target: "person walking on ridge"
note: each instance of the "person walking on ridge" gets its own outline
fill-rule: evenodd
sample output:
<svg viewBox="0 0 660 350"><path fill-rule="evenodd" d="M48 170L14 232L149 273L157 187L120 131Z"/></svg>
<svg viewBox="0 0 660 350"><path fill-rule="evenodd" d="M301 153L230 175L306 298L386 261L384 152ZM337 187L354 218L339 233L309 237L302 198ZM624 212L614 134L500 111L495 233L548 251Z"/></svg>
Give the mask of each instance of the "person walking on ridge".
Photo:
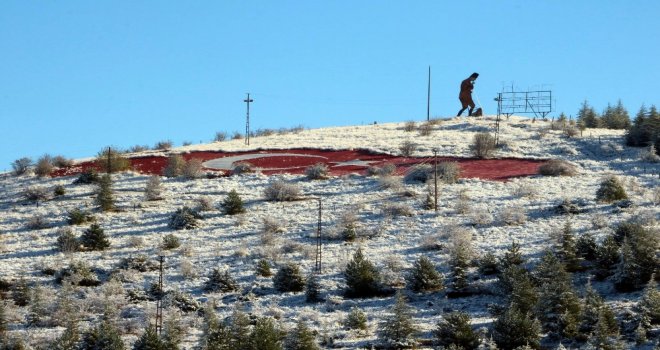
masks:
<svg viewBox="0 0 660 350"><path fill-rule="evenodd" d="M471 116L473 110L475 106L474 102L473 102L471 94L474 87L474 82L480 74L476 73L473 73L466 79L461 82L459 97L459 99L462 105L462 109L458 112L457 116L461 116L462 112L469 107L468 116Z"/></svg>

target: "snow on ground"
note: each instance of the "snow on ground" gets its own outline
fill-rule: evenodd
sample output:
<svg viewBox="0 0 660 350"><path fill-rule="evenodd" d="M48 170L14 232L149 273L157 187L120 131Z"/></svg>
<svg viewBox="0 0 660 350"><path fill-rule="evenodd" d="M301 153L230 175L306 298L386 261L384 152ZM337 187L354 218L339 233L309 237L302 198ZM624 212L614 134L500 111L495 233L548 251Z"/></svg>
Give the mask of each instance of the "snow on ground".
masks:
<svg viewBox="0 0 660 350"><path fill-rule="evenodd" d="M639 149L623 147L621 131L590 129L581 137L567 139L559 130L549 130L549 122L513 117L502 122L500 139L504 145L497 153L497 157L560 158L576 163L581 172L576 177L528 177L501 183L471 179L440 187L439 212L422 209L428 186L424 184L405 184L405 189L417 196L402 196L402 191L384 188L377 178L352 175L311 182L300 175L269 176L250 174L223 178L188 180L162 178L165 192L163 201L146 202L143 193L148 176L128 172L113 176L119 212L94 214L113 244L108 251L61 254L54 249L58 230L67 225L67 212L75 208L95 210L92 185L72 185L73 177L47 179L3 175L0 180L0 278L7 280L25 279L43 284L54 297L61 289L43 271L47 268L61 269L74 261L84 261L107 275L117 272L124 290L145 289L158 279L157 272L116 271L122 259L144 254L154 260L160 254L165 256L165 288L192 294L198 301L215 303L217 312L227 317L238 305L250 314L274 316L289 328L301 317L321 334L335 337L335 347L352 348L376 342L375 330L392 303L393 298L344 299L342 269L359 246L393 284L400 283L408 268L422 255L428 256L444 274L449 274L447 249L431 251L422 248L435 237L446 246L448 242L447 232L458 226L471 231L477 257L489 251L499 255L516 241L532 265L553 242L552 238L569 219L578 235L590 231L600 239L609 233L613 224L641 215L649 222L660 220L660 209L655 197L660 180L660 166L639 162ZM431 136L419 136L417 132L405 132L403 123L328 128L253 138L249 147L236 140L175 148L172 152L207 150L236 151L254 149L320 148L337 149L362 148L397 154L402 143L409 140L419 145L415 155L431 155L434 147L444 156L470 156L470 143L475 133L494 130L494 117L478 118L457 118L437 123ZM254 266L262 256L277 264L293 262L310 274L315 262L315 240L318 211L316 199L278 203L263 201L263 191L275 178L298 184L306 197L321 197L323 206L322 222L324 235L321 282L325 303L307 304L303 293L276 293L270 278L255 277ZM415 320L426 339L447 310L463 310L469 312L476 327L488 327L492 319L486 308L498 299L490 294L449 300L444 293L416 294L408 292L409 304L415 308ZM104 309L97 304L109 303L120 310L120 322L127 331L126 342L131 343L141 331L136 325L154 319L155 302L129 303L122 295L102 287L79 287L85 297L79 300L85 321L93 321ZM171 213L185 205L195 207L202 196L211 200L217 206L232 189L238 192L246 204L247 213L228 217L216 209L205 212L199 229L175 231L166 227ZM593 201L600 182L608 174L617 174L624 182L634 205L628 209ZM61 333L62 327L23 328L25 309L11 306L12 331L36 345ZM204 293L201 288L209 272L216 267L230 272L240 282L241 290L236 293ZM370 333L365 337L343 330L342 320L356 304L369 315ZM25 202L20 193L30 186L51 188L63 184L66 195L37 204ZM336 238L339 218L347 212L357 215L359 239L351 244ZM613 294L610 282L595 282L594 286L606 295L608 302L620 312L641 294ZM188 350L196 344L203 320L195 313L182 315L189 328L185 346ZM570 217L554 214L552 208L565 198L584 203L585 212ZM384 208L394 202L413 208L414 216L384 215ZM169 252L159 248L163 236L172 233L182 239L182 247ZM285 232L267 238L262 234L264 219L279 221ZM26 229L26 223L37 214L46 218L52 227L38 230ZM515 225L503 224L504 215L512 211L526 214L525 222ZM474 281L488 291L493 279ZM583 289L586 276L576 275L576 287ZM73 226L77 236L89 226ZM593 223L607 221L606 228Z"/></svg>

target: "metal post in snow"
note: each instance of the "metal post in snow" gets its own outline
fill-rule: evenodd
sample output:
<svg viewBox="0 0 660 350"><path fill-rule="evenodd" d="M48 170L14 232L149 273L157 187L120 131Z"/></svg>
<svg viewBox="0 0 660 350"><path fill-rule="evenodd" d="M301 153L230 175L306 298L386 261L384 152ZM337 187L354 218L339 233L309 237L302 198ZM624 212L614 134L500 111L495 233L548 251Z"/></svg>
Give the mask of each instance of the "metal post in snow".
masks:
<svg viewBox="0 0 660 350"><path fill-rule="evenodd" d="M246 125L245 144L249 146L250 132L250 103L253 102L253 99L250 99L250 93L247 93L247 97L244 101L247 105Z"/></svg>

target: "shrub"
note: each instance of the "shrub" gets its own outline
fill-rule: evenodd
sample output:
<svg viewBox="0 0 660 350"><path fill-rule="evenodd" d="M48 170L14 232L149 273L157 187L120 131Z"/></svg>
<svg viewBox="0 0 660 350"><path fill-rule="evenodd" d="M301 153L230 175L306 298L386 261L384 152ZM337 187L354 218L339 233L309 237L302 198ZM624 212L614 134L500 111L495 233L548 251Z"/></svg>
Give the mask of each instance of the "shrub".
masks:
<svg viewBox="0 0 660 350"><path fill-rule="evenodd" d="M577 168L569 162L565 160L553 159L546 162L539 167L539 174L547 176L573 176L577 174Z"/></svg>
<svg viewBox="0 0 660 350"><path fill-rule="evenodd" d="M525 209L519 206L509 206L502 209L500 213L500 220L507 225L520 225L526 222L527 218Z"/></svg>
<svg viewBox="0 0 660 350"><path fill-rule="evenodd" d="M169 220L168 227L176 230L187 229L193 229L199 227L199 222L197 221L202 219L202 217L199 213L192 209L186 206L178 209L171 215Z"/></svg>
<svg viewBox="0 0 660 350"><path fill-rule="evenodd" d="M571 126L566 126L563 130L563 134L568 138L573 138L577 136L580 132L580 131L577 127Z"/></svg>
<svg viewBox="0 0 660 350"><path fill-rule="evenodd" d="M66 280L67 280L74 285L83 286L97 286L101 284L97 276L88 264L82 261L74 261L67 267L62 269L56 273L55 278L56 283L62 284Z"/></svg>
<svg viewBox="0 0 660 350"><path fill-rule="evenodd" d="M135 256L132 256L122 259L119 265L119 268L124 269L130 269L135 270L141 272L155 271L159 269L159 265L154 261L150 259L147 255L140 254Z"/></svg>
<svg viewBox="0 0 660 350"><path fill-rule="evenodd" d="M378 183L379 189L387 189L397 191L401 189L402 189L403 185L401 181L401 178L396 176L390 176L386 175L388 176L380 176L378 179Z"/></svg>
<svg viewBox="0 0 660 350"><path fill-rule="evenodd" d="M271 266L269 262L268 261L264 259L260 259L257 263L256 268L256 275L264 277L268 277L272 276Z"/></svg>
<svg viewBox="0 0 660 350"><path fill-rule="evenodd" d="M280 267L273 279L275 289L282 292L299 292L303 290L305 286L305 280L301 273L299 267L296 265L291 263Z"/></svg>
<svg viewBox="0 0 660 350"><path fill-rule="evenodd" d="M262 223L263 225L262 232L266 234L281 233L285 232L284 222L278 219L268 216L263 218Z"/></svg>
<svg viewBox="0 0 660 350"><path fill-rule="evenodd" d="M461 171L458 162L439 162L437 168L437 174L438 178L442 180L444 183L451 184L456 183L460 177Z"/></svg>
<svg viewBox="0 0 660 350"><path fill-rule="evenodd" d="M242 199L236 191L237 190L231 190L227 196L221 204L223 212L227 215L233 215L245 212L245 208L244 208Z"/></svg>
<svg viewBox="0 0 660 350"><path fill-rule="evenodd" d="M238 140L243 138L243 134L237 131L235 131L232 135L232 139L234 140Z"/></svg>
<svg viewBox="0 0 660 350"><path fill-rule="evenodd" d="M180 239L176 236L173 234L168 234L163 237L162 248L165 250L169 250L178 248L181 244Z"/></svg>
<svg viewBox="0 0 660 350"><path fill-rule="evenodd" d="M404 203L386 203L382 209L383 215L388 216L394 217L405 216L414 216L414 211L408 204Z"/></svg>
<svg viewBox="0 0 660 350"><path fill-rule="evenodd" d="M60 155L53 157L52 162L52 164L56 167L61 168L65 168L70 167L74 165L74 162L70 159L68 159Z"/></svg>
<svg viewBox="0 0 660 350"><path fill-rule="evenodd" d="M128 170L130 169L131 165L130 161L125 157L121 153L119 150L109 147L108 147L98 153L95 161L95 165L99 168L101 172L109 173Z"/></svg>
<svg viewBox="0 0 660 350"><path fill-rule="evenodd" d="M249 336L249 342L251 349L278 350L283 348L282 344L285 334L271 317L259 317L257 320Z"/></svg>
<svg viewBox="0 0 660 350"><path fill-rule="evenodd" d="M506 310L493 324L493 332L492 336L498 346L504 349L513 349L522 346L528 345L534 348L539 348L540 344L540 335L541 329L539 321L533 315L524 313L514 307Z"/></svg>
<svg viewBox="0 0 660 350"><path fill-rule="evenodd" d="M28 201L35 202L44 201L49 199L49 193L47 189L43 187L34 187L30 186L25 189L22 194L24 198Z"/></svg>
<svg viewBox="0 0 660 350"><path fill-rule="evenodd" d="M170 140L164 140L158 142L154 145L154 149L157 150L168 150L172 148L173 146L173 142Z"/></svg>
<svg viewBox="0 0 660 350"><path fill-rule="evenodd" d="M104 250L110 247L110 243L104 231L99 224L93 223L90 228L84 231L80 239L81 244L88 250Z"/></svg>
<svg viewBox="0 0 660 350"><path fill-rule="evenodd" d="M182 170L182 174L184 178L189 179L197 179L203 175L202 168L203 168L202 161L199 159L194 158L184 163Z"/></svg>
<svg viewBox="0 0 660 350"><path fill-rule="evenodd" d="M163 170L163 175L167 177L177 177L182 175L184 167L186 163L185 159L181 155L177 154L173 154L168 157L167 165Z"/></svg>
<svg viewBox="0 0 660 350"><path fill-rule="evenodd" d="M390 314L385 317L383 322L379 328L379 335L386 345L393 348L397 348L410 347L416 344L415 334L418 333L417 327L413 322L411 309L406 303L405 298L402 292L398 291L395 298L395 303L390 310Z"/></svg>
<svg viewBox="0 0 660 350"><path fill-rule="evenodd" d="M215 142L221 142L226 140L228 136L226 132L220 131L221 132L216 132L214 139Z"/></svg>
<svg viewBox="0 0 660 350"><path fill-rule="evenodd" d="M365 313L357 307L353 307L347 316L343 323L344 327L350 330L367 331L368 328L367 317Z"/></svg>
<svg viewBox="0 0 660 350"><path fill-rule="evenodd" d="M162 196L163 188L162 183L159 176L155 175L151 175L147 181L145 188L145 200L150 201L163 200Z"/></svg>
<svg viewBox="0 0 660 350"><path fill-rule="evenodd" d="M434 333L440 345L447 347L453 345L465 349L476 349L479 344L479 335L473 331L470 324L470 318L468 314L463 312L453 312L444 316L442 320L438 323Z"/></svg>
<svg viewBox="0 0 660 350"><path fill-rule="evenodd" d="M471 146L474 155L479 158L486 158L490 157L495 150L496 146L495 138L491 134L487 133L478 133L474 135L473 142Z"/></svg>
<svg viewBox="0 0 660 350"><path fill-rule="evenodd" d="M650 144L646 151L641 152L640 157L640 159L644 162L652 163L656 163L660 162L660 156L659 156L654 144Z"/></svg>
<svg viewBox="0 0 660 350"><path fill-rule="evenodd" d="M25 175L33 164L33 160L27 157L26 157L21 158L16 160L12 163L13 173L16 176Z"/></svg>
<svg viewBox="0 0 660 350"><path fill-rule="evenodd" d="M295 328L288 336L286 340L285 348L292 350L318 350L320 349L316 342L314 334L312 332L306 325L302 320L299 320Z"/></svg>
<svg viewBox="0 0 660 350"><path fill-rule="evenodd" d="M94 350L98 349L111 350L124 350L125 348L124 344L121 338L120 330L108 320L103 320L100 324L84 333L82 341L79 345L79 350Z"/></svg>
<svg viewBox="0 0 660 350"><path fill-rule="evenodd" d="M433 132L433 125L434 124L426 122L428 123L423 123L423 124L419 126L418 131L420 136L430 136Z"/></svg>
<svg viewBox="0 0 660 350"><path fill-rule="evenodd" d="M428 164L415 165L415 166L408 170L404 176L404 182L409 183L418 183L420 182L424 183L431 179L433 175L433 167Z"/></svg>
<svg viewBox="0 0 660 350"><path fill-rule="evenodd" d="M112 188L112 178L108 173L100 177L96 191L96 196L95 201L100 207L101 211L111 211L115 210L115 205L114 194Z"/></svg>
<svg viewBox="0 0 660 350"><path fill-rule="evenodd" d="M232 164L232 168L231 173L233 175L239 175L254 172L254 168L252 164L248 162L237 162Z"/></svg>
<svg viewBox="0 0 660 350"><path fill-rule="evenodd" d="M417 147L418 146L414 143L410 141L404 141L399 147L400 152L403 157L408 157L412 156L415 151Z"/></svg>
<svg viewBox="0 0 660 350"><path fill-rule="evenodd" d="M396 171L396 165L395 165L391 163L386 163L388 164L384 164L381 166L369 166L367 169L367 175L370 176L384 176L393 175Z"/></svg>
<svg viewBox="0 0 660 350"><path fill-rule="evenodd" d="M321 287L318 275L312 273L307 279L305 285L305 290L306 302L311 303L319 302L323 300L320 295L321 291Z"/></svg>
<svg viewBox="0 0 660 350"><path fill-rule="evenodd" d="M91 184L96 183L98 182L100 178L96 170L92 168L87 168L89 169L84 170L73 183L74 184Z"/></svg>
<svg viewBox="0 0 660 350"><path fill-rule="evenodd" d="M483 275L491 275L499 273L499 264L496 256L492 252L488 252L479 259L479 272Z"/></svg>
<svg viewBox="0 0 660 350"><path fill-rule="evenodd" d="M407 277L409 288L416 292L425 292L442 290L443 288L442 278L428 257L422 255L414 264L412 269Z"/></svg>
<svg viewBox="0 0 660 350"><path fill-rule="evenodd" d="M271 201L293 201L299 199L301 190L299 186L285 182L281 180L277 180L272 182L264 191L264 196L266 200Z"/></svg>
<svg viewBox="0 0 660 350"><path fill-rule="evenodd" d="M415 130L416 128L416 122L414 121L406 121L404 125L404 131L407 132L411 132Z"/></svg>
<svg viewBox="0 0 660 350"><path fill-rule="evenodd" d="M358 249L353 256L352 260L348 263L344 272L344 276L347 284L346 295L350 297L371 297L381 294L382 290L382 284L380 272L375 266L375 265L365 258L361 248Z"/></svg>
<svg viewBox="0 0 660 350"><path fill-rule="evenodd" d="M65 187L61 185L58 185L54 187L53 191L53 195L56 197L60 197L64 195L65 195L66 191Z"/></svg>
<svg viewBox="0 0 660 350"><path fill-rule="evenodd" d="M203 289L208 292L224 292L222 293L230 292L238 290L239 285L235 279L231 276L227 270L221 272L218 268L214 268L209 275L208 279L204 285Z"/></svg>
<svg viewBox="0 0 660 350"><path fill-rule="evenodd" d="M603 202L611 202L628 199L628 197L623 186L618 178L614 176L610 176L601 182L600 186L596 193L596 200Z"/></svg>
<svg viewBox="0 0 660 350"><path fill-rule="evenodd" d="M89 212L78 208L74 208L68 212L68 217L67 221L69 225L78 225L83 224L94 221L93 215Z"/></svg>
<svg viewBox="0 0 660 350"><path fill-rule="evenodd" d="M80 248L80 243L76 236L70 228L63 228L58 231L58 237L56 242L56 246L59 251L63 253L70 253L78 251Z"/></svg>
<svg viewBox="0 0 660 350"><path fill-rule="evenodd" d="M34 173L39 177L45 177L50 176L54 169L54 166L52 161L52 157L49 155L44 155L38 159L34 169Z"/></svg>
<svg viewBox="0 0 660 350"><path fill-rule="evenodd" d="M26 224L26 228L30 230L36 230L48 228L51 226L49 222L43 215L39 214L36 214L31 217L28 220Z"/></svg>
<svg viewBox="0 0 660 350"><path fill-rule="evenodd" d="M318 180L327 179L329 176L329 169L327 165L323 163L318 163L316 164L306 168L305 170L305 174L309 180Z"/></svg>

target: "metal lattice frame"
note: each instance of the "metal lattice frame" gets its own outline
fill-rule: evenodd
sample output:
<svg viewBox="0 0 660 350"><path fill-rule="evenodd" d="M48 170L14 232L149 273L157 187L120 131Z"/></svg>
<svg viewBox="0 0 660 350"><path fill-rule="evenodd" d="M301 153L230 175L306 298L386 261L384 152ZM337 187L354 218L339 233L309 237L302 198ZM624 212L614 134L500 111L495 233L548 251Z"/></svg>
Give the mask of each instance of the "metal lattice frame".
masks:
<svg viewBox="0 0 660 350"><path fill-rule="evenodd" d="M499 132L500 116L504 114L507 118L514 114L529 114L533 113L535 117L545 118L553 109L552 90L522 91L512 91L504 92L499 92L495 100L498 104L497 110L496 129L496 143L499 144Z"/></svg>

